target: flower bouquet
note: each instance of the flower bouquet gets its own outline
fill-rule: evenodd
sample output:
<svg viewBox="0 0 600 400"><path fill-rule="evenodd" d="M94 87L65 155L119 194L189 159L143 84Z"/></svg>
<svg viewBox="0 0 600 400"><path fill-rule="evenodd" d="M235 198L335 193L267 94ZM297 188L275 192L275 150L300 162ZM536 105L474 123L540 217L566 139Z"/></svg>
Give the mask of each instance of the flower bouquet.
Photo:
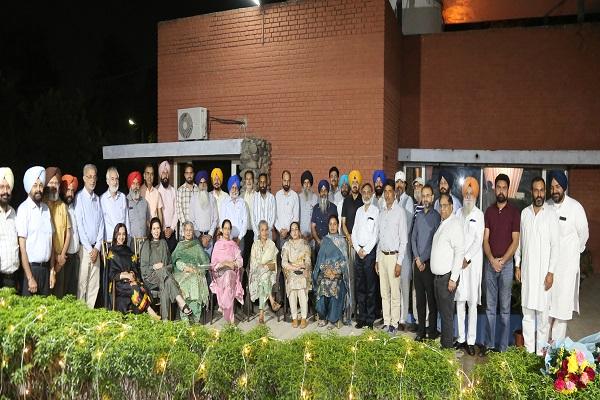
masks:
<svg viewBox="0 0 600 400"><path fill-rule="evenodd" d="M571 339L567 338L555 342L547 349L545 360L545 370L541 371L553 379L555 391L565 394L569 394L579 390L585 389L595 379L598 372L598 365L594 356L586 344L579 342L573 342Z"/></svg>

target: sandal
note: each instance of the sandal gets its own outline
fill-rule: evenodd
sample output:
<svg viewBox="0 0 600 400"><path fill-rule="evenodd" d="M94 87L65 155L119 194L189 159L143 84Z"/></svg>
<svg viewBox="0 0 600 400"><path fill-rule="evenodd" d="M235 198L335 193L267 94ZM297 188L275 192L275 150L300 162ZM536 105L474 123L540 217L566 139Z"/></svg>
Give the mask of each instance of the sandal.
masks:
<svg viewBox="0 0 600 400"><path fill-rule="evenodd" d="M328 323L328 321L326 320L320 320L317 325L319 326L317 327L323 327L327 325Z"/></svg>
<svg viewBox="0 0 600 400"><path fill-rule="evenodd" d="M271 302L271 307L272 311L276 313L281 307L281 304L280 304L275 301L273 302Z"/></svg>

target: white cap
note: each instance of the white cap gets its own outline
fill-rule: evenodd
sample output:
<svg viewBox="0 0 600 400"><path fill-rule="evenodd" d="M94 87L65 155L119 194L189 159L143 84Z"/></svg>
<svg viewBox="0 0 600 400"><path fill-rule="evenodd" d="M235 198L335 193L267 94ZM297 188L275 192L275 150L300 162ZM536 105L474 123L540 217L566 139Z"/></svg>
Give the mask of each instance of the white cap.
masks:
<svg viewBox="0 0 600 400"><path fill-rule="evenodd" d="M406 181L406 176L404 172L403 171L397 171L395 175L395 179L393 180L397 181L400 180L404 182Z"/></svg>
<svg viewBox="0 0 600 400"><path fill-rule="evenodd" d="M425 185L425 181L423 177L418 177L413 180L413 187L415 183L418 183L422 185L423 186Z"/></svg>

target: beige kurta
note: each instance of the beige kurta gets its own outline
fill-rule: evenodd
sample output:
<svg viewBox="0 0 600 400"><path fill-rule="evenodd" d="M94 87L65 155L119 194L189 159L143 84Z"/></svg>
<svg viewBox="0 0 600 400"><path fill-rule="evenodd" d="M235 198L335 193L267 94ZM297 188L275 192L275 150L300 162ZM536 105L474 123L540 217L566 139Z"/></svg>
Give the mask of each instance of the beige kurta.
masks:
<svg viewBox="0 0 600 400"><path fill-rule="evenodd" d="M289 296L291 290L305 289L306 291L310 290L312 286L311 277L312 273L311 258L311 253L310 248L302 238L297 240L288 240L284 245L282 249L282 267L285 275L286 291L287 295ZM297 265L302 264L305 268L304 273L300 275L293 272L295 268L293 265Z"/></svg>

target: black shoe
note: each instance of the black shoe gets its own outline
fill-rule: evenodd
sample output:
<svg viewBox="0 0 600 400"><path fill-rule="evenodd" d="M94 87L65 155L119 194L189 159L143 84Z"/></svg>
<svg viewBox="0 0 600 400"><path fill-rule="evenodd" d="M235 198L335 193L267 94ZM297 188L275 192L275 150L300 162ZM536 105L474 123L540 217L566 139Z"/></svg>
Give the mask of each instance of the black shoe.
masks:
<svg viewBox="0 0 600 400"><path fill-rule="evenodd" d="M465 348L466 344L465 342L461 342L455 341L453 345L454 349L459 350L463 348Z"/></svg>
<svg viewBox="0 0 600 400"><path fill-rule="evenodd" d="M365 327L367 324L365 322L361 321L357 321L356 325L355 323L355 328L357 329L361 329Z"/></svg>
<svg viewBox="0 0 600 400"><path fill-rule="evenodd" d="M472 345L468 345L466 349L468 355L473 356L475 355L475 347Z"/></svg>
<svg viewBox="0 0 600 400"><path fill-rule="evenodd" d="M483 357L487 356L488 352L488 350L486 346L484 345L482 345L480 346L479 357Z"/></svg>
<svg viewBox="0 0 600 400"><path fill-rule="evenodd" d="M426 337L430 340L434 340L438 339L440 335L439 332L436 331L435 333L431 334L430 334Z"/></svg>
<svg viewBox="0 0 600 400"><path fill-rule="evenodd" d="M419 342L423 342L425 339L426 338L424 334L423 335L421 334L417 334L414 339L415 341Z"/></svg>
<svg viewBox="0 0 600 400"><path fill-rule="evenodd" d="M373 330L373 323L366 323L365 326L366 329L370 329Z"/></svg>
<svg viewBox="0 0 600 400"><path fill-rule="evenodd" d="M408 325L407 330L410 332L417 332L418 328L417 324L416 324L413 323Z"/></svg>
<svg viewBox="0 0 600 400"><path fill-rule="evenodd" d="M398 326L398 331L406 331L406 325L402 323L399 323Z"/></svg>

